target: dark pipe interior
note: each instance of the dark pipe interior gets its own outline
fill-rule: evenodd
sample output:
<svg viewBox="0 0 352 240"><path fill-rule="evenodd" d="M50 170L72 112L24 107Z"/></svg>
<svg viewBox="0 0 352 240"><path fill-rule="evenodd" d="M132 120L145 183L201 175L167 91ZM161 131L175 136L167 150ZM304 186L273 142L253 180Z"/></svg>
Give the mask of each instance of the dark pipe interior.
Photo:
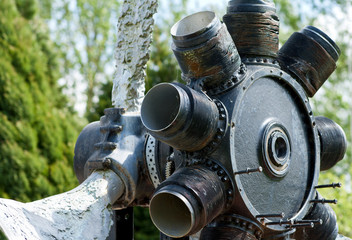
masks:
<svg viewBox="0 0 352 240"><path fill-rule="evenodd" d="M178 114L180 107L180 96L177 90L173 85L167 84L159 84L150 90L146 96L143 102L141 110L141 116L144 126L153 131L158 131L166 128L172 124Z"/></svg>

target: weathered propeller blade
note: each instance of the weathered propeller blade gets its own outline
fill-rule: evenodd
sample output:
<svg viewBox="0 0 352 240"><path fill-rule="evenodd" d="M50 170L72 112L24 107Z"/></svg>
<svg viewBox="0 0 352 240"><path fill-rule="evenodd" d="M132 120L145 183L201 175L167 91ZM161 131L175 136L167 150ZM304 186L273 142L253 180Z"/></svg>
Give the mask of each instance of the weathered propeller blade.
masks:
<svg viewBox="0 0 352 240"><path fill-rule="evenodd" d="M42 239L106 239L109 235L110 229L113 224L112 217L113 213L112 209L107 207L123 194L124 188L120 178L110 170L102 172L95 172L85 181L80 185L71 191L29 203L23 203L7 199L0 199L0 227L7 236L9 240L20 240L29 239L33 240Z"/></svg>
<svg viewBox="0 0 352 240"><path fill-rule="evenodd" d="M118 24L118 30L116 50L115 54L117 70L114 79L114 83L112 93L112 101L114 106L118 108L124 108L129 112L139 111L144 96L145 86L145 74L146 64L149 59L149 48L152 40L153 22L154 24L153 15L157 10L157 0L125 0L123 4L122 11Z"/></svg>

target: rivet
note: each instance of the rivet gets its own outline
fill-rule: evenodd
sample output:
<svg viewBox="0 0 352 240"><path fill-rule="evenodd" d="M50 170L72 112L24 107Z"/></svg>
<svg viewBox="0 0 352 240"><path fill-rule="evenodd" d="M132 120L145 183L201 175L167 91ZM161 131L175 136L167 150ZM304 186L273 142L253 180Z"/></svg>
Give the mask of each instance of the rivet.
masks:
<svg viewBox="0 0 352 240"><path fill-rule="evenodd" d="M112 162L110 158L105 158L102 163L103 167L105 168L109 168L110 167Z"/></svg>
<svg viewBox="0 0 352 240"><path fill-rule="evenodd" d="M228 181L228 177L226 176L224 176L220 179L224 182Z"/></svg>
<svg viewBox="0 0 352 240"><path fill-rule="evenodd" d="M218 170L219 168L220 167L216 164L211 168L214 170Z"/></svg>

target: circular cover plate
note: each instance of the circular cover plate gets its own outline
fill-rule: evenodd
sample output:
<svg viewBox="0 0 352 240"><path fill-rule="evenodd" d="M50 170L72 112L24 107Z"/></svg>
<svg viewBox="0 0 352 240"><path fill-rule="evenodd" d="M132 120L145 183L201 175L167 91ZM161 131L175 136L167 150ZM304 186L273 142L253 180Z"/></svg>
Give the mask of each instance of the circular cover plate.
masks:
<svg viewBox="0 0 352 240"><path fill-rule="evenodd" d="M237 99L232 120L235 124L231 131L232 157L232 163L236 172L248 168L254 168L263 167L263 173L242 174L235 177L238 190L244 202L253 216L260 214L284 213L287 220L305 216L307 204L312 197L313 190L318 178L319 170L319 146L315 124L308 101L301 87L288 75L276 69L277 76L273 70L264 69L255 73L251 78L244 82L244 86ZM283 176L277 177L273 176L265 166L263 148L263 137L266 127L274 122L279 123L285 130L290 142L290 163L287 171ZM263 70L269 72L264 78ZM280 227L269 226L275 230Z"/></svg>

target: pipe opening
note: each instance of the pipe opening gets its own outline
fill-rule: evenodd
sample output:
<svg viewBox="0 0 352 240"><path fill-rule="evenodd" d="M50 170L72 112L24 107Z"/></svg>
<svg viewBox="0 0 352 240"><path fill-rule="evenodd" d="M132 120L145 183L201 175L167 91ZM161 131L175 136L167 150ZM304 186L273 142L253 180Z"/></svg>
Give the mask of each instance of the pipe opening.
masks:
<svg viewBox="0 0 352 240"><path fill-rule="evenodd" d="M145 127L152 131L158 131L166 128L172 124L178 115L181 103L180 95L177 89L173 85L167 84L159 84L150 90L146 96L142 104L141 111L141 118L143 123Z"/></svg>
<svg viewBox="0 0 352 240"><path fill-rule="evenodd" d="M307 27L300 31L304 34L312 38L320 44L329 54L334 60L336 62L337 62L341 53L341 51L337 45L329 36L319 29L315 27L311 26L307 26Z"/></svg>
<svg viewBox="0 0 352 240"><path fill-rule="evenodd" d="M194 224L194 214L193 209L190 203L180 194L176 192L161 192L154 196L150 204L150 215L153 222L158 229L165 234L171 237L181 237L185 236L189 234Z"/></svg>
<svg viewBox="0 0 352 240"><path fill-rule="evenodd" d="M275 152L276 157L280 160L283 161L286 157L288 153L288 148L285 139L282 137L277 137L275 140L274 146Z"/></svg>
<svg viewBox="0 0 352 240"><path fill-rule="evenodd" d="M205 31L211 27L213 25L212 22L217 20L217 19L214 12L208 11L202 11L204 12L199 12L188 16L177 22L171 29L171 33L173 37L178 38L183 38L189 35L199 34Z"/></svg>

